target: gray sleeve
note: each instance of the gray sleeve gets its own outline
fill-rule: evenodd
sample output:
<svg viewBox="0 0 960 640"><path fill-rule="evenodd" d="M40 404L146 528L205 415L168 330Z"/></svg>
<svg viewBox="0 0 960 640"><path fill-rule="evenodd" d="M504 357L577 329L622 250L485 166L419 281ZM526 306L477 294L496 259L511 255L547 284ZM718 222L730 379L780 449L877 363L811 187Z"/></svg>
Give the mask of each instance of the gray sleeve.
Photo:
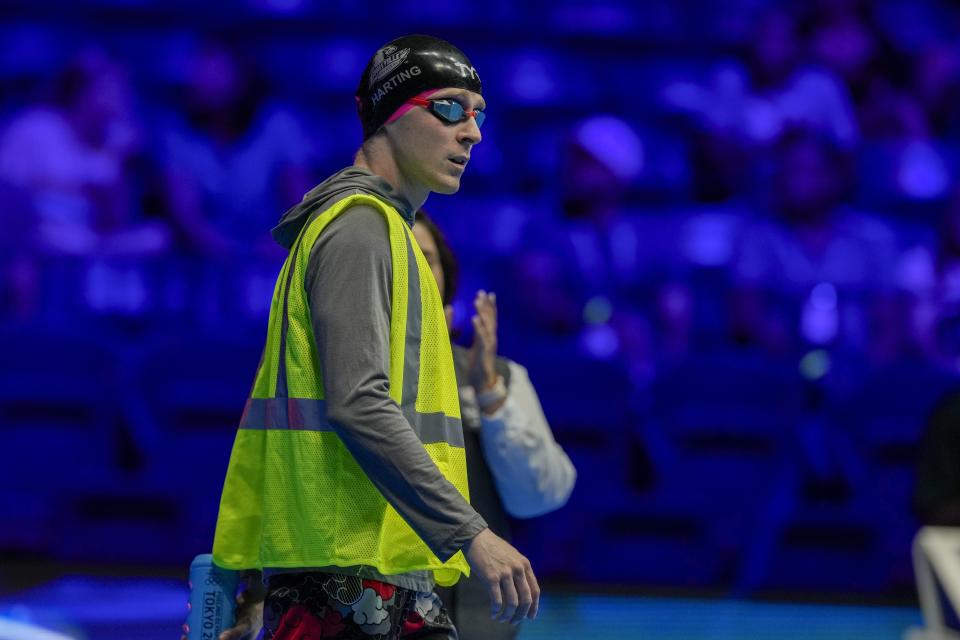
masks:
<svg viewBox="0 0 960 640"><path fill-rule="evenodd" d="M342 441L378 490L440 559L445 561L488 525L442 474L389 394L390 322L392 279L391 253L386 223L381 213L370 207L358 206L338 216L323 233L311 252L305 279L319 362L322 370L329 419Z"/></svg>

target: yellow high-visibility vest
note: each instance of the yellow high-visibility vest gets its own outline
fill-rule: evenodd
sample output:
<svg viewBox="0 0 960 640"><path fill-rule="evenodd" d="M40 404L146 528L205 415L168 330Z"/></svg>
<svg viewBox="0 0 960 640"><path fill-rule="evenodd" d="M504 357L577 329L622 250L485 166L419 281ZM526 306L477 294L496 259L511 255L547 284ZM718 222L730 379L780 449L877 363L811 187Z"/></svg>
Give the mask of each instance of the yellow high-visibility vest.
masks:
<svg viewBox="0 0 960 640"><path fill-rule="evenodd" d="M451 585L470 569L461 551L442 563L372 484L327 420L323 380L315 347L304 278L312 247L331 221L354 205L368 205L380 211L387 221L392 259L392 291L389 392L443 475L469 500L458 395L448 334L440 295L432 273L407 224L394 208L372 195L352 195L336 203L303 227L284 264L273 293L266 348L234 442L221 500L213 549L214 562L228 569L371 566L386 575L431 569L438 584Z"/></svg>

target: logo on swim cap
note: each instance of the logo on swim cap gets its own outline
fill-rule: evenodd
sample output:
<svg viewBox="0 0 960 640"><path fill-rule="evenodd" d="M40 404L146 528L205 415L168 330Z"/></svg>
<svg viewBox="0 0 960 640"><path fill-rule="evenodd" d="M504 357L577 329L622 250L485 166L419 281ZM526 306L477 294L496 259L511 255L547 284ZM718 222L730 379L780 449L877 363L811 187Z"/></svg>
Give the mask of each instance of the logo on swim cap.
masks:
<svg viewBox="0 0 960 640"><path fill-rule="evenodd" d="M378 51L372 63L368 86L371 87L398 67L404 62L410 52L409 48L400 50L395 46L390 45Z"/></svg>
<svg viewBox="0 0 960 640"><path fill-rule="evenodd" d="M470 77L480 83L480 78L475 68L461 62L454 62L454 64L458 69L460 71L461 77Z"/></svg>

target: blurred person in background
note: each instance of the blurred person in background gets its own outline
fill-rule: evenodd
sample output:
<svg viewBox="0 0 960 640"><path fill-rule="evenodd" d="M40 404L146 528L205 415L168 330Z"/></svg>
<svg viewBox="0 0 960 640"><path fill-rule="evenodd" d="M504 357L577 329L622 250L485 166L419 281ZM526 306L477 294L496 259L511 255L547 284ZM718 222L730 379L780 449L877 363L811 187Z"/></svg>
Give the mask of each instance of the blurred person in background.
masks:
<svg viewBox="0 0 960 640"><path fill-rule="evenodd" d="M862 0L816 0L808 4L802 12L801 29L806 35L808 54L812 61L835 74L847 87L856 100L862 97L874 70L874 63L884 57L885 68L890 69L890 60L885 55L885 46L873 22L869 3Z"/></svg>
<svg viewBox="0 0 960 640"><path fill-rule="evenodd" d="M928 419L923 437L920 444L914 500L914 510L923 525L960 527L960 393L954 391L941 401Z"/></svg>
<svg viewBox="0 0 960 640"><path fill-rule="evenodd" d="M821 47L832 46L838 53L822 52L839 68L847 70L848 80L857 97L858 117L866 146L862 150L862 156L873 164L874 184L864 185L865 191L883 199L902 198L923 202L945 197L949 186L949 154L944 151L943 136L949 131L956 133L956 119L951 113L958 86L955 76L959 58L951 45L931 44L914 56L895 52L876 34L873 55L869 60L855 63L858 36L845 43L846 28L837 25L838 31L821 43ZM840 19L842 23L861 21L863 32L867 30L867 18L852 15ZM862 6L857 13L869 16ZM832 61L831 55L841 59Z"/></svg>
<svg viewBox="0 0 960 640"><path fill-rule="evenodd" d="M5 204L0 209L0 226L4 231L0 236L0 315L20 321L29 321L37 311L40 294L40 276L37 261L36 230L30 216L25 214L32 211L32 205L26 193L0 179L0 200Z"/></svg>
<svg viewBox="0 0 960 640"><path fill-rule="evenodd" d="M50 101L29 106L16 114L0 136L0 181L9 192L4 201L9 214L20 219L21 231L16 250L5 254L12 304L22 318L42 310L44 299L60 310L76 303L98 312L139 313L145 306L148 296L142 259L163 255L171 246L168 226L148 217L155 175L144 150L143 127L136 109L125 68L100 48L86 48L74 55L55 81ZM44 272L68 264L67 276L44 279Z"/></svg>
<svg viewBox="0 0 960 640"><path fill-rule="evenodd" d="M960 99L960 52L955 41L943 41L930 44L915 58L911 75L913 79L913 94L919 99L926 113L932 134L938 138L945 136L955 138L960 134L960 116L957 112L956 105Z"/></svg>
<svg viewBox="0 0 960 640"><path fill-rule="evenodd" d="M814 133L798 131L784 137L778 148L774 167L772 219L759 220L745 227L734 260L733 332L737 341L760 345L774 352L792 353L807 345L835 345L841 348L864 353L874 346L869 332L884 333L882 328L868 326L867 318L872 304L893 292L893 276L896 254L892 231L878 219L854 212L843 206L851 180L847 154L832 141Z"/></svg>
<svg viewBox="0 0 960 640"><path fill-rule="evenodd" d="M757 21L745 63L735 60L725 61L715 70L709 83L702 85L686 81L674 82L666 87L663 98L670 109L691 115L694 121L693 157L696 197L702 201L725 201L749 190L754 161L775 145L785 132L798 128L814 131L844 148L851 148L860 139L851 96L841 80L829 69L810 64L805 54L806 50L795 15L783 9L773 9L763 14Z"/></svg>
<svg viewBox="0 0 960 640"><path fill-rule="evenodd" d="M49 102L29 106L15 116L0 135L0 180L25 195L21 202L30 209L24 213L34 221L36 246L43 251L55 255L81 256L148 255L160 253L168 247L168 232L162 224L144 222L142 200L146 190L143 160L143 127L135 110L126 70L101 49L89 48L77 53L58 77Z"/></svg>
<svg viewBox="0 0 960 640"><path fill-rule="evenodd" d="M517 278L505 288L506 302L514 309L522 335L515 341L520 349L531 349L538 343L573 343L587 357L609 360L622 356L625 368L647 369L651 356L652 342L648 320L639 309L642 271L651 265L645 263L640 230L624 208L630 188L643 169L644 153L641 139L628 123L612 115L595 115L580 121L572 128L562 142L557 210L540 221L537 231L515 259Z"/></svg>
<svg viewBox="0 0 960 640"><path fill-rule="evenodd" d="M905 252L898 266L898 282L908 299L907 315L911 334L911 346L924 358L954 371L960 369L960 187L954 186L952 193L945 203L934 242L918 244Z"/></svg>
<svg viewBox="0 0 960 640"><path fill-rule="evenodd" d="M577 123L563 145L560 184L560 228L567 246L563 254L569 257L576 268L572 275L580 297L602 294L612 297L635 286L639 271L638 231L626 214L625 204L630 187L643 170L644 154L642 142L631 126L620 118L608 115L597 115Z"/></svg>
<svg viewBox="0 0 960 640"><path fill-rule="evenodd" d="M556 510L567 502L576 480L576 472L569 458L554 438L526 369L517 363L497 355L497 300L493 293L478 291L473 301L475 313L471 319L474 333L473 344L469 349L453 344L453 353L458 382L472 504L484 518L495 533L509 541L511 537L508 517L531 518ZM462 640L491 640L515 638L519 628L496 624L489 616L485 586L477 577L463 578L453 587L438 591L452 617ZM423 210L417 212L414 234L436 279L445 308L449 328L454 326L452 302L457 291L459 267L445 237Z"/></svg>
<svg viewBox="0 0 960 640"><path fill-rule="evenodd" d="M892 79L889 74L880 72L870 79L863 98L858 105L858 117L865 139L877 141L924 138L930 133L924 110L912 88Z"/></svg>
<svg viewBox="0 0 960 640"><path fill-rule="evenodd" d="M201 41L193 48L184 70L184 83L161 134L161 151L167 206L182 247L209 257L225 258L254 252L276 257L279 250L266 231L271 224L269 212L288 208L315 184L309 166L314 154L309 138L292 109L279 101L269 99L264 80L252 63L225 42L212 38Z"/></svg>

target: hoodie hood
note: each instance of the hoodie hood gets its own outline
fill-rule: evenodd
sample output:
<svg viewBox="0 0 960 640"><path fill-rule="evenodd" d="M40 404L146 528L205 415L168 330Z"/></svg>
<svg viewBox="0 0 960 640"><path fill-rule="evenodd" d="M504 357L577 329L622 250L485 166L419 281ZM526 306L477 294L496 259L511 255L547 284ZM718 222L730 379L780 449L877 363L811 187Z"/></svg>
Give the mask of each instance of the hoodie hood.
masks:
<svg viewBox="0 0 960 640"><path fill-rule="evenodd" d="M320 213L340 200L354 194L369 194L387 202L396 209L412 228L414 217L414 212L409 203L399 195L387 181L365 169L351 166L334 174L308 192L299 203L283 214L277 226L272 229L271 236L282 246L288 249L293 245L301 229L315 213Z"/></svg>

